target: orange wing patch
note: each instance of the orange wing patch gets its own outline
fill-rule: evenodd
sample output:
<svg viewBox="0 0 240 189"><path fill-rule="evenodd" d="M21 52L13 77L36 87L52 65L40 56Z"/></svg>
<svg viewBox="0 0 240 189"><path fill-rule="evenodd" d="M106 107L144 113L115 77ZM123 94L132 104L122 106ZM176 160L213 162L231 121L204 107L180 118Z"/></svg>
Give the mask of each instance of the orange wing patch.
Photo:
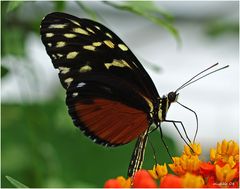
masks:
<svg viewBox="0 0 240 189"><path fill-rule="evenodd" d="M76 113L79 118L84 124L88 131L92 133L100 139L110 143L114 145L125 144L131 141L136 138L148 128L148 121L147 116L144 112L128 106L116 101L98 98L99 99L93 99L93 102L90 103L78 102L75 105L75 109Z"/></svg>

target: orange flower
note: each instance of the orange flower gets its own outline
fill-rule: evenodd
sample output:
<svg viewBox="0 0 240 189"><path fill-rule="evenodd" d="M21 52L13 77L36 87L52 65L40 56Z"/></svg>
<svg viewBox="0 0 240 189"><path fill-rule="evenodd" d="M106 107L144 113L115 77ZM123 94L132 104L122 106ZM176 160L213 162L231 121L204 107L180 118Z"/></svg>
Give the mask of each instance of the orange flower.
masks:
<svg viewBox="0 0 240 189"><path fill-rule="evenodd" d="M167 167L165 162L164 165L159 165L158 163L156 167L155 164L152 170L148 170L149 174L153 177L152 178L156 179L160 179L164 176L168 174L168 172Z"/></svg>
<svg viewBox="0 0 240 189"><path fill-rule="evenodd" d="M195 173L199 170L200 165L201 161L199 160L198 156L194 155L192 156L188 156L184 154L180 157L173 157L174 164L169 164L169 166L175 174L180 175L184 175L186 172Z"/></svg>
<svg viewBox="0 0 240 189"><path fill-rule="evenodd" d="M203 187L204 183L204 181L202 177L203 176L198 176L188 173L186 173L183 178L182 183L183 187L186 188L199 188Z"/></svg>
<svg viewBox="0 0 240 189"><path fill-rule="evenodd" d="M223 163L227 163L232 167L230 168L234 167L237 162L239 162L239 148L238 143L232 140L229 141L223 140L222 143L217 142L217 148L215 149L211 149L210 152L210 159L215 162L222 161Z"/></svg>
<svg viewBox="0 0 240 189"><path fill-rule="evenodd" d="M206 177L211 176L215 174L215 166L209 162L202 162L200 165L200 174Z"/></svg>
<svg viewBox="0 0 240 189"><path fill-rule="evenodd" d="M208 188L220 188L220 187L216 182L216 180L215 175L213 176L211 176L207 178L205 178L206 182L206 185L203 187Z"/></svg>
<svg viewBox="0 0 240 189"><path fill-rule="evenodd" d="M133 188L157 188L157 185L151 176L148 172L149 171L143 170L139 170L141 171L136 172L133 178Z"/></svg>
<svg viewBox="0 0 240 189"><path fill-rule="evenodd" d="M236 173L235 177L237 181L238 179L239 181L239 161L235 166L234 168L237 170Z"/></svg>
<svg viewBox="0 0 240 189"><path fill-rule="evenodd" d="M167 174L169 175L164 176L161 181L160 186L160 188L181 188L182 186L182 179L179 177L171 174Z"/></svg>
<svg viewBox="0 0 240 189"><path fill-rule="evenodd" d="M120 176L116 178L116 181L117 179L120 184L122 188L130 188L131 186L131 178L126 179L122 176Z"/></svg>
<svg viewBox="0 0 240 189"><path fill-rule="evenodd" d="M184 154L188 156L195 155L199 156L202 152L202 150L200 144L192 143L194 144L190 144L190 148L188 145L186 145L184 147L183 155Z"/></svg>
<svg viewBox="0 0 240 189"><path fill-rule="evenodd" d="M105 182L104 188L130 188L131 186L131 180L130 178L126 179L122 176L120 176L115 179L109 179L109 180Z"/></svg>
<svg viewBox="0 0 240 189"><path fill-rule="evenodd" d="M235 177L236 175L237 169L231 169L231 168L229 164L227 164L223 167L219 167L221 166L216 165L216 177L219 182L223 182L228 183L232 181Z"/></svg>
<svg viewBox="0 0 240 189"><path fill-rule="evenodd" d="M152 179L160 179L160 187L175 188L185 187L190 188L202 188L200 187L209 188L235 188L239 187L239 153L239 148L238 143L231 140L229 141L224 140L220 143L218 143L216 149L210 149L210 162L205 162L200 160L199 156L202 150L200 144L190 144L191 148L185 145L183 153L180 157L173 157L173 163L169 164L169 168L177 175L168 174L168 171L166 163L162 165L157 164L152 170L141 170L136 172L133 178L126 179L123 177L118 177L115 179L111 179L106 182L104 186L105 187L117 188L121 187L146 188L156 188L157 186L156 182Z"/></svg>
<svg viewBox="0 0 240 189"><path fill-rule="evenodd" d="M117 181L119 180L113 179L109 179L109 180L105 182L104 187L105 188L122 188L119 182Z"/></svg>

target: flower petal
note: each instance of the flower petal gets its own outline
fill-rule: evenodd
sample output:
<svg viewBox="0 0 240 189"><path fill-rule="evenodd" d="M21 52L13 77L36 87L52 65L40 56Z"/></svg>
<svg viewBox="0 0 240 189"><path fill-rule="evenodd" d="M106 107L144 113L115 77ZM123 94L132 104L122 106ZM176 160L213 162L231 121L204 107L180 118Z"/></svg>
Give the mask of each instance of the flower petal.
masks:
<svg viewBox="0 0 240 189"><path fill-rule="evenodd" d="M120 184L117 179L110 179L106 181L104 185L104 188L122 188Z"/></svg>
<svg viewBox="0 0 240 189"><path fill-rule="evenodd" d="M198 176L188 173L187 172L186 175L184 175L182 183L183 181L183 187L186 188L199 188L203 187L204 183L204 181L202 177L203 176Z"/></svg>
<svg viewBox="0 0 240 189"><path fill-rule="evenodd" d="M133 188L156 188L157 186L157 185L147 170L141 170L136 172L133 178Z"/></svg>
<svg viewBox="0 0 240 189"><path fill-rule="evenodd" d="M181 188L182 186L182 179L180 177L170 174L169 174L165 176L161 179L160 188Z"/></svg>

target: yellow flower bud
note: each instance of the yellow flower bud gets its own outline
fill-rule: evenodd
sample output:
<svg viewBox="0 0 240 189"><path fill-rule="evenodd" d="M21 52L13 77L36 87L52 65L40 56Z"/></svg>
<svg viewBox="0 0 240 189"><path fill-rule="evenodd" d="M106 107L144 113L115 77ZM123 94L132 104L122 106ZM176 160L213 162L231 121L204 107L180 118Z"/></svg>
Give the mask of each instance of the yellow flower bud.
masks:
<svg viewBox="0 0 240 189"><path fill-rule="evenodd" d="M204 181L202 177L203 176L198 176L188 173L186 173L183 178L183 187L186 188L199 188L203 187L204 183Z"/></svg>

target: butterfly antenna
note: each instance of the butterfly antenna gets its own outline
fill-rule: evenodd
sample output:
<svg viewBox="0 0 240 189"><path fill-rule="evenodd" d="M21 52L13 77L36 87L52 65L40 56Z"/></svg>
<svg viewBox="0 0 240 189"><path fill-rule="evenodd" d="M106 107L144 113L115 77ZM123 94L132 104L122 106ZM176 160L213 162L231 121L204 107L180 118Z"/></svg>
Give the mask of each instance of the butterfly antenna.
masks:
<svg viewBox="0 0 240 189"><path fill-rule="evenodd" d="M179 87L176 91L176 92L183 88L184 88L184 86L190 82L195 78L206 71L218 65L218 63L217 63L213 65L200 72L187 81Z"/></svg>
<svg viewBox="0 0 240 189"><path fill-rule="evenodd" d="M200 72L194 76L178 88L175 92L177 92L182 89L191 84L209 75L215 72L219 71L228 67L230 66L228 65L225 66L212 71L198 78L197 77L203 73L211 69L219 64L220 63L216 63ZM196 78L198 79L195 79Z"/></svg>

